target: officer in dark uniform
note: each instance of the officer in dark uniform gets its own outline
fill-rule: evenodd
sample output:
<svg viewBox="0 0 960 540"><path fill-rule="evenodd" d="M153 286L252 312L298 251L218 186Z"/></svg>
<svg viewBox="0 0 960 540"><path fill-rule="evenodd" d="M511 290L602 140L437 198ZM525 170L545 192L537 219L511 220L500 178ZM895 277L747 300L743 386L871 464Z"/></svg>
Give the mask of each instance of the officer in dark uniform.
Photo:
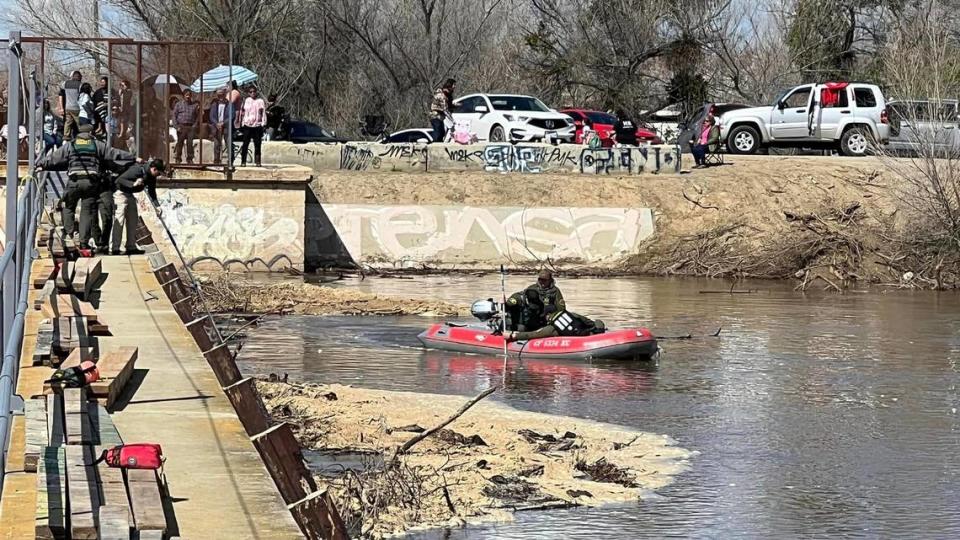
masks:
<svg viewBox="0 0 960 540"><path fill-rule="evenodd" d="M563 310L554 313L550 318L548 324L534 331L524 332L513 331L506 333L505 337L508 342L529 340L542 338L562 336L585 336L604 333L606 329L602 320L594 321L581 315Z"/></svg>
<svg viewBox="0 0 960 540"><path fill-rule="evenodd" d="M536 295L539 299L540 303L543 307L542 312L543 319L546 320L556 312L565 310L566 306L561 291L557 287L553 278L552 272L548 270L544 270L539 273L537 283L528 287L525 291L530 291Z"/></svg>
<svg viewBox="0 0 960 540"><path fill-rule="evenodd" d="M543 307L537 292L530 289L512 294L506 301L505 310L509 318L507 329L514 331L526 331L539 328L545 325L546 321L542 315Z"/></svg>
<svg viewBox="0 0 960 540"><path fill-rule="evenodd" d="M75 140L64 144L58 150L48 153L38 164L36 168L46 170L66 170L69 178L64 194L61 199L65 233L71 238L76 228L75 213L78 200L81 206L79 231L81 248L88 248L92 232L92 220L96 218L92 215L97 199L101 194L105 169L111 169L119 173L138 159L127 152L110 147L92 137L92 126L87 125L80 128L80 133Z"/></svg>

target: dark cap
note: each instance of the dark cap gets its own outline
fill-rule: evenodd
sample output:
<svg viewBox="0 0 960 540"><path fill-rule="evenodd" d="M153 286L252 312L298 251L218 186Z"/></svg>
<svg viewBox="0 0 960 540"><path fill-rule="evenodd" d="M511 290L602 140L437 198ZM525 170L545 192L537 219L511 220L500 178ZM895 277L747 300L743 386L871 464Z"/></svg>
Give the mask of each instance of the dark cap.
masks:
<svg viewBox="0 0 960 540"><path fill-rule="evenodd" d="M158 171L163 172L165 171L165 162L161 159L154 159L149 162L148 168L156 168Z"/></svg>
<svg viewBox="0 0 960 540"><path fill-rule="evenodd" d="M83 124L78 127L78 131L81 133L89 133L93 132L94 128L92 124Z"/></svg>
<svg viewBox="0 0 960 540"><path fill-rule="evenodd" d="M548 270L542 270L538 275L538 280L553 280L553 275L551 274L553 273Z"/></svg>

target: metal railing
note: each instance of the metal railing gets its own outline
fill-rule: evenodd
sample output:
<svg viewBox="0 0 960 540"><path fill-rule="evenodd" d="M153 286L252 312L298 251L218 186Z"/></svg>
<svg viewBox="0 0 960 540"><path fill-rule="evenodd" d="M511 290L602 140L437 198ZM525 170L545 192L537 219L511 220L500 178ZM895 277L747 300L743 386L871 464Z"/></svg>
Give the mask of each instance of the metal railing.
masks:
<svg viewBox="0 0 960 540"><path fill-rule="evenodd" d="M13 412L13 398L16 385L23 339L32 261L38 256L34 244L46 181L39 181L34 178L35 169L38 125L35 110L37 91L35 76L31 74L27 95L29 110L28 133L29 137L28 172L24 183L20 184L18 160L18 144L9 144L7 150L5 240L3 253L0 257L0 303L2 310L0 321L0 341L3 345L3 357L0 369L0 443L2 447L2 460L0 464L0 498L4 484ZM7 50L9 71L8 102L12 111L18 110L21 92L21 65L20 32L11 32ZM17 115L12 113L8 118L8 133L17 133L19 126Z"/></svg>

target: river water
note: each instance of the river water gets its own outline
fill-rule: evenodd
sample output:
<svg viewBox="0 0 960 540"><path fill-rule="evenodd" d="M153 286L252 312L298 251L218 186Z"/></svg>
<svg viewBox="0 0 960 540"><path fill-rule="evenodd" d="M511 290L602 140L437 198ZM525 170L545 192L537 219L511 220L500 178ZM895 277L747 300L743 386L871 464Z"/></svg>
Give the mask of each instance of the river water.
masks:
<svg viewBox="0 0 960 540"><path fill-rule="evenodd" d="M641 538L682 537L723 538L822 537L826 536L960 538L960 423L958 391L960 296L946 293L874 291L841 295L794 293L787 284L767 282L737 283L737 289L755 289L751 294L724 294L730 284L706 279L563 279L559 284L572 310L604 321L610 326L642 324L659 335L708 334L722 326L721 337L664 342L660 361L642 363L510 361L504 390L495 397L517 408L598 420L671 436L683 447L698 452L690 469L653 498L627 506L518 514L512 523L428 533L421 538ZM269 320L252 330L240 357L245 372L288 372L292 378L394 390L470 395L502 380L502 359L419 350L416 334L431 321L422 317L360 318L287 317ZM480 296L499 296L499 279L491 276L369 280L341 284L380 293L467 303ZM508 290L518 290L532 279L516 276L509 278Z"/></svg>

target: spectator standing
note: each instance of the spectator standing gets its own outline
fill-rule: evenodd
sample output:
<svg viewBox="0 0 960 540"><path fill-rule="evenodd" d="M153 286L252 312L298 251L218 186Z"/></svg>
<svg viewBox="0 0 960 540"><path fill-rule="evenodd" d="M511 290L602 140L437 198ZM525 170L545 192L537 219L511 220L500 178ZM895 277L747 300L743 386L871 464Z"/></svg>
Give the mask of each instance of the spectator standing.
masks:
<svg viewBox="0 0 960 540"><path fill-rule="evenodd" d="M243 102L243 98L238 86L237 82L234 80L230 82L230 89L228 95L228 102L232 105L234 117L234 128L239 128L241 124L241 113Z"/></svg>
<svg viewBox="0 0 960 540"><path fill-rule="evenodd" d="M96 113L98 129L104 135L108 129L107 122L109 102L108 87L108 77L102 75L98 80L98 88L92 93L92 103Z"/></svg>
<svg viewBox="0 0 960 540"><path fill-rule="evenodd" d="M223 147L226 140L228 123L230 122L232 116L231 112L232 108L227 100L227 90L225 87L218 90L210 106L209 119L210 132L213 143L213 164L220 164Z"/></svg>
<svg viewBox="0 0 960 540"><path fill-rule="evenodd" d="M59 98L60 111L62 112L64 121L64 139L67 141L72 141L78 133L79 124L80 108L79 100L82 83L82 74L78 71L74 71L71 75L70 79L64 82L60 89Z"/></svg>
<svg viewBox="0 0 960 540"><path fill-rule="evenodd" d="M59 131L60 120L51 109L50 101L46 99L43 102L43 108L41 112L42 125L43 129L44 154L59 147L62 143Z"/></svg>
<svg viewBox="0 0 960 540"><path fill-rule="evenodd" d="M433 131L433 142L443 142L446 134L446 121L452 122L451 106L455 84L455 79L449 78L444 81L442 86L435 91L430 109L430 120Z"/></svg>
<svg viewBox="0 0 960 540"><path fill-rule="evenodd" d="M82 83L79 90L78 102L79 108L79 125L90 125L96 128L96 115L92 97L92 86L88 83Z"/></svg>
<svg viewBox="0 0 960 540"><path fill-rule="evenodd" d="M173 110L173 120L176 130L177 137L174 152L178 163L182 163L183 146L186 145L187 164L192 164L194 159L194 152L193 143L200 117L201 112L199 103L194 102L192 98L192 91L187 89L183 91L183 99L176 103Z"/></svg>
<svg viewBox="0 0 960 540"><path fill-rule="evenodd" d="M248 91L248 96L244 102L241 114L241 128L243 132L243 141L241 149L241 166L246 166L247 153L250 141L254 141L255 165L261 167L261 149L262 139L266 122L266 106L264 100L258 96L256 87L251 86Z"/></svg>
<svg viewBox="0 0 960 540"><path fill-rule="evenodd" d="M130 84L128 80L122 80L120 84L120 90L118 94L118 102L120 113L119 115L121 136L126 136L128 131L132 128L135 110L135 106L133 102L133 93Z"/></svg>
<svg viewBox="0 0 960 540"><path fill-rule="evenodd" d="M274 140L282 138L283 130L282 128L286 112L284 107L278 104L278 96L275 94L271 94L268 99L266 105L266 131L265 129L266 140Z"/></svg>
<svg viewBox="0 0 960 540"><path fill-rule="evenodd" d="M627 113L621 109L616 112L617 120L614 126L615 139L617 143L630 146L637 146L638 142L637 137L637 127Z"/></svg>

